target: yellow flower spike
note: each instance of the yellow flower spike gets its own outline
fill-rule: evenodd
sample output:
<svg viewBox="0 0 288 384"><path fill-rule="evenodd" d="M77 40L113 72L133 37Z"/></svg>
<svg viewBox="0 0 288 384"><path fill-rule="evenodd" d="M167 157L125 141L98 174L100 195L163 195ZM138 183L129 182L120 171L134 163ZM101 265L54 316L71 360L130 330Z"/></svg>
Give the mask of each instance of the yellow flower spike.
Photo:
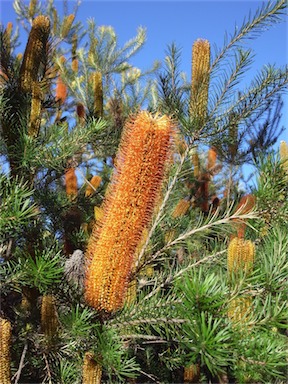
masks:
<svg viewBox="0 0 288 384"><path fill-rule="evenodd" d="M282 166L283 168L286 172L288 175L288 146L286 142L285 141L281 141L280 144L279 154L280 152L280 158L282 162Z"/></svg>
<svg viewBox="0 0 288 384"><path fill-rule="evenodd" d="M101 384L102 368L94 359L94 354L91 352L86 352L84 358L83 366L82 379L82 384Z"/></svg>
<svg viewBox="0 0 288 384"><path fill-rule="evenodd" d="M59 324L57 311L55 303L55 299L53 295L44 295L42 299L41 310L41 327L42 331L48 339L52 339L53 337L57 336Z"/></svg>
<svg viewBox="0 0 288 384"><path fill-rule="evenodd" d="M30 0L28 13L30 18L33 18L35 14L36 10L37 2L39 0Z"/></svg>
<svg viewBox="0 0 288 384"><path fill-rule="evenodd" d="M85 196L88 197L94 194L95 191L99 186L102 180L102 178L100 176L96 175L92 177L87 187L85 192Z"/></svg>
<svg viewBox="0 0 288 384"><path fill-rule="evenodd" d="M11 324L8 320L1 318L0 319L0 383L3 384L10 384L11 382L10 359L10 349L12 332L11 328Z"/></svg>
<svg viewBox="0 0 288 384"><path fill-rule="evenodd" d="M98 118L103 116L103 93L102 76L100 72L96 72L93 77L94 85L94 116Z"/></svg>
<svg viewBox="0 0 288 384"><path fill-rule="evenodd" d="M36 17L33 21L27 44L26 46L22 63L20 70L20 87L22 91L27 92L32 92L32 87L34 83L38 80L38 73L40 65L44 55L46 54L46 47L50 31L50 21L48 17L41 15Z"/></svg>
<svg viewBox="0 0 288 384"><path fill-rule="evenodd" d="M142 232L150 223L155 205L157 201L165 174L167 161L169 160L172 143L173 128L171 120L167 116L153 117L149 112L141 112L125 126L117 156L117 167L113 175L104 204L104 216L101 224L94 228L88 244L86 255L87 265L85 297L87 303L98 310L112 312L122 308L138 244L141 240Z"/></svg>
<svg viewBox="0 0 288 384"><path fill-rule="evenodd" d="M172 218L176 218L184 216L186 214L190 207L190 200L185 199L181 199L176 206L171 214Z"/></svg>
<svg viewBox="0 0 288 384"><path fill-rule="evenodd" d="M242 297L236 298L231 301L228 306L228 310L227 314L231 321L236 324L243 323L243 324L247 322L248 321L248 317L251 311L252 303L252 298L248 296L244 297Z"/></svg>
<svg viewBox="0 0 288 384"><path fill-rule="evenodd" d="M235 273L242 270L249 273L253 267L255 251L255 245L249 240L245 240L241 238L235 237L230 243L228 247L228 252L227 265L229 274Z"/></svg>
<svg viewBox="0 0 288 384"><path fill-rule="evenodd" d="M199 129L205 121L207 115L208 95L209 82L210 72L210 44L208 40L199 39L194 42L192 50L192 80L191 87L190 110L190 114L193 120L195 120Z"/></svg>
<svg viewBox="0 0 288 384"><path fill-rule="evenodd" d="M75 18L75 15L73 14L67 15L64 19L62 24L61 35L62 38L66 38L68 34L69 33Z"/></svg>

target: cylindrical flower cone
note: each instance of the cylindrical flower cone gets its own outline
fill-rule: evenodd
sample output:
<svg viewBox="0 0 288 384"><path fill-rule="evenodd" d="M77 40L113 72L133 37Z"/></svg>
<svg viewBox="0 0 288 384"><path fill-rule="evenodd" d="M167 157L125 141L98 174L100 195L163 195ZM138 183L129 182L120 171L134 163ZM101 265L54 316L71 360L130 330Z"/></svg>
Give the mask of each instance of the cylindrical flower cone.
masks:
<svg viewBox="0 0 288 384"><path fill-rule="evenodd" d="M94 85L94 114L96 118L102 117L103 115L103 93L102 76L100 72L96 72L93 77Z"/></svg>
<svg viewBox="0 0 288 384"><path fill-rule="evenodd" d="M75 168L69 168L65 173L65 181L66 193L68 198L73 199L77 194L78 189L77 184L77 177L75 172Z"/></svg>
<svg viewBox="0 0 288 384"><path fill-rule="evenodd" d="M141 112L126 125L123 133L117 158L117 166L107 193L104 205L104 215L102 225L94 229L88 244L88 248L86 253L87 261L86 290L85 294L86 302L98 310L112 312L120 309L123 305L136 250L144 229L149 225L165 174L167 160L170 158L171 141L173 129L170 119L165 116L161 117L153 117L147 112Z"/></svg>
<svg viewBox="0 0 288 384"><path fill-rule="evenodd" d="M208 95L209 82L210 72L210 44L208 40L197 39L193 45L192 52L192 79L191 88L190 109L190 113L191 117L195 122L197 124L197 128L201 128L201 127L205 121L207 115Z"/></svg>
<svg viewBox="0 0 288 384"><path fill-rule="evenodd" d="M41 310L41 327L42 331L49 340L53 339L56 335L57 336L59 324L58 316L55 303L55 299L53 295L44 295L42 299Z"/></svg>
<svg viewBox="0 0 288 384"><path fill-rule="evenodd" d="M94 194L95 191L99 186L102 180L102 178L100 176L96 175L92 177L87 187L85 192L85 196L88 197Z"/></svg>
<svg viewBox="0 0 288 384"><path fill-rule="evenodd" d="M32 92L32 87L34 83L38 81L38 74L40 65L44 55L46 54L46 46L48 39L50 31L50 21L48 17L41 15L36 17L33 21L31 30L29 36L20 70L20 88L25 92Z"/></svg>
<svg viewBox="0 0 288 384"><path fill-rule="evenodd" d="M288 175L288 146L286 142L282 140L280 143L280 147L279 151L280 155L280 158L282 162L282 166L283 168L286 172Z"/></svg>
<svg viewBox="0 0 288 384"><path fill-rule="evenodd" d="M82 384L101 384L102 371L102 367L94 360L94 354L91 352L86 352L84 358L83 366L82 379Z"/></svg>
<svg viewBox="0 0 288 384"><path fill-rule="evenodd" d="M213 172L214 167L215 168L217 157L217 152L215 147L213 147L209 149L208 152L207 167L208 171Z"/></svg>
<svg viewBox="0 0 288 384"><path fill-rule="evenodd" d="M245 240L241 238L236 237L230 241L228 248L228 253L227 264L228 272L229 274L236 273L242 271L249 273L253 268L254 259L255 253L255 245L249 240Z"/></svg>
<svg viewBox="0 0 288 384"><path fill-rule="evenodd" d="M173 217L171 218L176 218L184 216L186 214L190 207L190 200L186 199L181 199L177 204L173 211L171 215Z"/></svg>
<svg viewBox="0 0 288 384"><path fill-rule="evenodd" d="M11 324L8 320L1 318L0 319L0 383L3 384L9 384L11 383L10 360L10 351L12 331L11 330Z"/></svg>
<svg viewBox="0 0 288 384"><path fill-rule="evenodd" d="M28 135L33 137L37 137L39 133L41 122L41 92L39 88L39 84L35 83L32 86L32 95L31 104L30 119L30 123L28 129Z"/></svg>
<svg viewBox="0 0 288 384"><path fill-rule="evenodd" d="M251 313L252 303L252 298L248 296L244 297L242 297L233 299L229 304L228 307L228 312L227 314L231 321L236 324L242 323L243 324L247 322L249 318L249 314Z"/></svg>
<svg viewBox="0 0 288 384"><path fill-rule="evenodd" d="M190 364L189 366L185 367L184 368L184 383L198 383L200 376L200 368L199 364Z"/></svg>

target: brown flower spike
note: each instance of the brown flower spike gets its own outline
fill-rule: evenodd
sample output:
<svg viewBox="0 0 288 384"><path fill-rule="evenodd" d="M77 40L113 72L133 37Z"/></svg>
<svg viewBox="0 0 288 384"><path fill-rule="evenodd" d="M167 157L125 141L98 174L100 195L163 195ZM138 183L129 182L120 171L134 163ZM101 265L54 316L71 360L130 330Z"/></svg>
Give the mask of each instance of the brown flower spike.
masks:
<svg viewBox="0 0 288 384"><path fill-rule="evenodd" d="M0 380L1 384L9 384L11 383L10 378L10 355L11 335L11 325L9 321L5 319L1 318L0 319Z"/></svg>
<svg viewBox="0 0 288 384"><path fill-rule="evenodd" d="M117 167L108 190L104 204L104 215L101 225L94 227L88 246L86 254L87 265L85 298L87 303L98 310L108 312L119 310L123 305L131 271L133 267L134 256L143 231L149 224L157 198L159 194L164 177L167 163L170 157L173 128L171 121L167 116L154 117L146 111L141 112L125 126L117 156Z"/></svg>

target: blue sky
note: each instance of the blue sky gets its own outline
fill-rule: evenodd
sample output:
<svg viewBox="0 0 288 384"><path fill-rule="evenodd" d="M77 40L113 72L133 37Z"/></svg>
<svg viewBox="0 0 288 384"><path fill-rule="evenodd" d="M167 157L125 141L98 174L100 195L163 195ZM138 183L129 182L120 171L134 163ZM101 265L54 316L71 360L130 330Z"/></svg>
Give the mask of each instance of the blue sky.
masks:
<svg viewBox="0 0 288 384"><path fill-rule="evenodd" d="M94 18L97 25L111 25L115 30L118 36L120 46L136 35L137 27L142 26L147 29L147 41L143 49L134 57L132 64L143 70L148 69L156 59L162 61L168 44L175 42L182 50L182 64L181 69L186 72L189 80L191 71L191 50L193 42L198 38L204 38L209 40L213 51L214 44L219 48L223 46L225 33L233 34L236 27L240 27L249 14L254 15L256 10L261 6L262 2L257 0L242 1L236 0L216 0L202 1L198 0L182 1L171 1L167 0L157 1L152 0L140 1L100 1L96 0L92 1L82 0L77 16L78 20L84 21L88 18ZM268 63L283 67L288 61L288 44L287 39L288 31L287 18L286 21L275 25L256 39L246 41L245 46L253 49L255 56L255 60L249 72L245 74L244 83L248 83L262 66ZM8 22L15 19L12 0L1 0L0 10L1 20L4 25ZM287 126L288 112L288 100L286 95L283 113L282 125ZM62 1L56 1L57 9L62 10ZM280 138L288 140L287 131ZM74 4L73 0L67 2Z"/></svg>

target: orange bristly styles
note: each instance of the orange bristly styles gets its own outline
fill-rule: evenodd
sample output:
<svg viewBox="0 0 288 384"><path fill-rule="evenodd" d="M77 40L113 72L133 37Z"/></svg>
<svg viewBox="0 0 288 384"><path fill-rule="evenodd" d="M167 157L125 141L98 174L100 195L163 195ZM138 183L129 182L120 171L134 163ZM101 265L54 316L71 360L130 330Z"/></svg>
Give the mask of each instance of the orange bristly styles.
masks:
<svg viewBox="0 0 288 384"><path fill-rule="evenodd" d="M96 175L92 177L86 189L85 193L85 197L88 197L94 194L95 191L99 186L102 180L102 178L100 176Z"/></svg>
<svg viewBox="0 0 288 384"><path fill-rule="evenodd" d="M117 157L117 165L104 202L104 213L102 224L94 227L88 246L86 254L87 268L85 286L85 298L87 303L99 311L112 312L122 308L133 265L135 253L143 231L149 225L165 174L167 161L169 160L172 146L173 126L171 120L166 116L154 117L149 113L143 110L125 125Z"/></svg>
<svg viewBox="0 0 288 384"><path fill-rule="evenodd" d="M175 207L171 215L173 217L171 218L176 218L181 217L185 215L189 209L191 204L189 199L180 199L176 206Z"/></svg>
<svg viewBox="0 0 288 384"><path fill-rule="evenodd" d="M68 197L68 198L72 198L76 196L77 194L78 189L77 186L77 177L75 172L75 168L69 168L65 173L65 181L66 193Z"/></svg>
<svg viewBox="0 0 288 384"><path fill-rule="evenodd" d="M208 171L213 172L214 167L215 168L217 157L217 152L215 147L211 147L208 151L207 167Z"/></svg>
<svg viewBox="0 0 288 384"><path fill-rule="evenodd" d="M102 369L101 365L96 362L95 359L93 352L86 352L84 358L83 366L82 379L83 379L82 384L101 384Z"/></svg>
<svg viewBox="0 0 288 384"><path fill-rule="evenodd" d="M56 94L55 98L57 102L61 105L64 103L67 97L67 87L65 83L64 82L60 75L57 79L56 88Z"/></svg>
<svg viewBox="0 0 288 384"><path fill-rule="evenodd" d="M236 211L242 208L241 210L241 214L246 214L252 211L256 203L256 199L254 195L250 194L247 194L241 198L239 203L236 208ZM246 223L235 219L235 224L237 232L237 237L240 238L244 238L245 234L246 227Z"/></svg>

